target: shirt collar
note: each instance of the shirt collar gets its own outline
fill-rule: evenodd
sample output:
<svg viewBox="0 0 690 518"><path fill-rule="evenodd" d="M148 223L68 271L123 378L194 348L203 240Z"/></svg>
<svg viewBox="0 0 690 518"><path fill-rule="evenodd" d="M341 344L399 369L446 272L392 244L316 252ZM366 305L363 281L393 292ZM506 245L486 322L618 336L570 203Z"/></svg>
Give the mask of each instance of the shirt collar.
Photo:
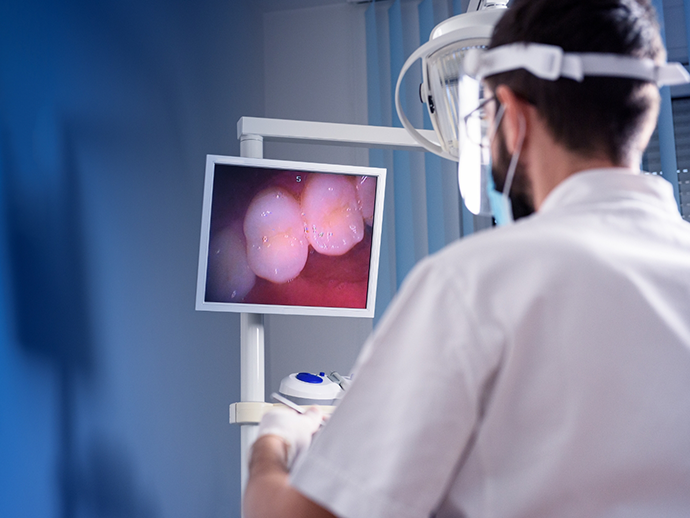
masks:
<svg viewBox="0 0 690 518"><path fill-rule="evenodd" d="M542 214L576 206L589 206L617 201L634 200L652 204L659 208L678 214L678 207L673 192L672 185L667 181L657 176L644 174L625 168L603 168L582 171L571 175L554 188L544 201L538 212Z"/></svg>

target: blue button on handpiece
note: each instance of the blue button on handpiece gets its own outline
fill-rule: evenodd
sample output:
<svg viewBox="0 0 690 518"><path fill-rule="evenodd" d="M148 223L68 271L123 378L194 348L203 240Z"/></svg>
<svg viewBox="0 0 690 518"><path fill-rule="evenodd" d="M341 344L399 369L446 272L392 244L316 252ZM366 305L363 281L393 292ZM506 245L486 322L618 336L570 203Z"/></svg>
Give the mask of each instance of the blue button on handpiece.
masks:
<svg viewBox="0 0 690 518"><path fill-rule="evenodd" d="M309 373L305 372L301 372L296 374L296 378L301 381L307 383L318 384L323 382L323 378L319 376Z"/></svg>

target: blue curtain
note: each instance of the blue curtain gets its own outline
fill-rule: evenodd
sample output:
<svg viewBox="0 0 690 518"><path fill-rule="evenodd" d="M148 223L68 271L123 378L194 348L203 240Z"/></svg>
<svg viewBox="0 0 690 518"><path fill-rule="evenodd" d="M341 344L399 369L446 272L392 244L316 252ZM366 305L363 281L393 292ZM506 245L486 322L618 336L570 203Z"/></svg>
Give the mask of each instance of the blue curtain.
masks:
<svg viewBox="0 0 690 518"><path fill-rule="evenodd" d="M473 219L461 203L457 185L457 164L428 153L383 150L370 150L370 165L389 169L377 301L376 322L413 266L426 255L436 252L447 244L473 231ZM466 9L466 0L457 0L444 2L425 0L418 4L396 1L390 4L372 2L366 12L368 95L368 123L374 125L402 127L395 109L394 93L399 72L408 56L421 44L426 43L434 26L443 20ZM419 102L418 89L421 79L421 66L418 62L409 71L401 88L401 101L408 118L416 127L432 129L426 107Z"/></svg>

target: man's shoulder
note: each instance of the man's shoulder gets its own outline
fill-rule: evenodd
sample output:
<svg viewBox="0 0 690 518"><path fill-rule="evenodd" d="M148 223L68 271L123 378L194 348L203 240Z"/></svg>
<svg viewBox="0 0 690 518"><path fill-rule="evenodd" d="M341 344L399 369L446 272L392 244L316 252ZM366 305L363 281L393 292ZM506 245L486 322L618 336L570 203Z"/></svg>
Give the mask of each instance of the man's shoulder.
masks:
<svg viewBox="0 0 690 518"><path fill-rule="evenodd" d="M514 260L523 255L531 256L538 250L549 249L555 252L559 251L569 240L570 235L574 236L578 234L564 224L549 221L545 218L536 215L523 219L508 227L495 227L462 238L450 244L436 254L435 259L439 264L445 264L461 266L475 260L482 264L487 264L486 260L492 257L507 260Z"/></svg>
<svg viewBox="0 0 690 518"><path fill-rule="evenodd" d="M626 209L608 208L603 204L601 208L591 207L587 210L555 211L544 214L538 213L523 219L508 227L493 228L461 239L445 248L430 259L432 268L438 269L446 279L458 279L464 285L476 285L480 283L485 286L518 285L528 278L541 283L552 279L568 277L584 280L596 272L604 276L621 269L632 268L647 270L668 260L668 256L685 258L690 266L690 225L677 218L670 224L666 214L652 211L631 215Z"/></svg>

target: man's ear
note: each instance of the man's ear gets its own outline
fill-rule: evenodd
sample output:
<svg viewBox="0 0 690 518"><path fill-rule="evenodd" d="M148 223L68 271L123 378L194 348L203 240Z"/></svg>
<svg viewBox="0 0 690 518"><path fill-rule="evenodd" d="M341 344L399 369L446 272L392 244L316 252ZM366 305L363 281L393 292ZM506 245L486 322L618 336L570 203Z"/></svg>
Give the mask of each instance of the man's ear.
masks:
<svg viewBox="0 0 690 518"><path fill-rule="evenodd" d="M532 122L531 117L532 114L529 103L519 96L514 93L510 88L505 85L500 85L495 89L495 94L498 100L504 107L504 112L501 126L504 133L505 141L507 149L510 154L514 153L519 140L522 126L524 140L523 145L527 143L527 137Z"/></svg>

